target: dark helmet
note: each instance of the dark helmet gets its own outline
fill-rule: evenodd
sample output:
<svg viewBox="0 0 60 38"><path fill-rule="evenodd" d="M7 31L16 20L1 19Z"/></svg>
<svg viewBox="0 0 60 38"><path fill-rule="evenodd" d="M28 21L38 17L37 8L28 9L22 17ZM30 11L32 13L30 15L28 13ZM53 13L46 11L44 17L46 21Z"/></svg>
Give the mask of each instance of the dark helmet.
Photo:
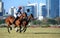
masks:
<svg viewBox="0 0 60 38"><path fill-rule="evenodd" d="M22 9L21 5L20 7L19 5L19 9Z"/></svg>

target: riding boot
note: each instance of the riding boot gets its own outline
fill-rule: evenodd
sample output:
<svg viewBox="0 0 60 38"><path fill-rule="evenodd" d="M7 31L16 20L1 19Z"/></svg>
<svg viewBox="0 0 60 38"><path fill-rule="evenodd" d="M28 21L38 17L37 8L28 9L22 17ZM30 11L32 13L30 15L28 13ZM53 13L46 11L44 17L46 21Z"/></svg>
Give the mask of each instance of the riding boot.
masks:
<svg viewBox="0 0 60 38"><path fill-rule="evenodd" d="M15 22L19 17L17 15L17 17L14 21L13 23L15 24Z"/></svg>

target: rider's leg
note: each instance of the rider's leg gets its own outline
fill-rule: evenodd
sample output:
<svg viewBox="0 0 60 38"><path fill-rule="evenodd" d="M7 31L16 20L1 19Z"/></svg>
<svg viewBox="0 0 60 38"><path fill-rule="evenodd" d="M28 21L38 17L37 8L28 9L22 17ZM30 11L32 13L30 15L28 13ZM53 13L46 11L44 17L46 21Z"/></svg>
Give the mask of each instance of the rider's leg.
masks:
<svg viewBox="0 0 60 38"><path fill-rule="evenodd" d="M17 16L13 23L15 24L15 21L20 17Z"/></svg>

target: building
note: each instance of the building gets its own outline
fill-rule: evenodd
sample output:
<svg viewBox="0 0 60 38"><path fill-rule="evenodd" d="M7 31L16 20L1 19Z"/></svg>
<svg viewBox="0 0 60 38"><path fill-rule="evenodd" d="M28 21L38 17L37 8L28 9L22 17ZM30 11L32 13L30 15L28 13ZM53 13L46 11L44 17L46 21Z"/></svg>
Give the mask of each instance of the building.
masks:
<svg viewBox="0 0 60 38"><path fill-rule="evenodd" d="M39 5L39 11L38 16L38 20L42 20L44 19L42 18L47 16L47 12L46 5L47 4L41 3Z"/></svg>
<svg viewBox="0 0 60 38"><path fill-rule="evenodd" d="M47 10L46 5L43 5L42 8L42 15L45 19L47 16Z"/></svg>
<svg viewBox="0 0 60 38"><path fill-rule="evenodd" d="M16 17L16 15L17 11L15 7L11 7L9 10L8 16L9 15L11 15Z"/></svg>
<svg viewBox="0 0 60 38"><path fill-rule="evenodd" d="M59 16L59 0L46 0L47 10L48 14L47 12L47 17L50 18L60 17Z"/></svg>
<svg viewBox="0 0 60 38"><path fill-rule="evenodd" d="M59 1L59 18L60 16L60 0Z"/></svg>
<svg viewBox="0 0 60 38"><path fill-rule="evenodd" d="M3 16L5 16L6 15L5 8L3 11Z"/></svg>
<svg viewBox="0 0 60 38"><path fill-rule="evenodd" d="M32 7L31 9L33 10L31 10L34 15L34 18L38 18L38 3L33 3L26 5Z"/></svg>
<svg viewBox="0 0 60 38"><path fill-rule="evenodd" d="M3 16L4 7L2 6L4 6L2 0L0 0L0 16Z"/></svg>

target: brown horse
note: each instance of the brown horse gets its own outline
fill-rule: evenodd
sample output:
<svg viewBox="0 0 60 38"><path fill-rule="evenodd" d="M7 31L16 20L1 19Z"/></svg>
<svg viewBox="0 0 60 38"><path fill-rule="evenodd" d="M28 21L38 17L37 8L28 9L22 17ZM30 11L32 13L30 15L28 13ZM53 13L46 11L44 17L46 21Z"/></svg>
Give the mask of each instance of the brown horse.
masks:
<svg viewBox="0 0 60 38"><path fill-rule="evenodd" d="M13 23L15 19L14 16L8 16L5 20L6 25L7 24L8 31L10 34L10 30L12 30L12 26L11 28L12 24L14 24L14 27L20 27L21 30L21 26L23 18L27 17L27 14L26 13L22 13L19 17L15 22L16 23ZM20 30L20 32L21 32L21 31Z"/></svg>
<svg viewBox="0 0 60 38"><path fill-rule="evenodd" d="M15 19L14 16L8 16L5 20L5 22L7 25L8 32L10 33L10 30L12 30L12 26L11 28L12 24L14 24L14 27L20 27L22 22L21 21L23 18L24 13L22 14L21 14L17 20L16 19L15 23L13 23Z"/></svg>
<svg viewBox="0 0 60 38"><path fill-rule="evenodd" d="M10 34L9 27L11 31L12 29L11 25L12 25L15 18L12 16L8 16L5 20L6 25L7 24L8 31Z"/></svg>

